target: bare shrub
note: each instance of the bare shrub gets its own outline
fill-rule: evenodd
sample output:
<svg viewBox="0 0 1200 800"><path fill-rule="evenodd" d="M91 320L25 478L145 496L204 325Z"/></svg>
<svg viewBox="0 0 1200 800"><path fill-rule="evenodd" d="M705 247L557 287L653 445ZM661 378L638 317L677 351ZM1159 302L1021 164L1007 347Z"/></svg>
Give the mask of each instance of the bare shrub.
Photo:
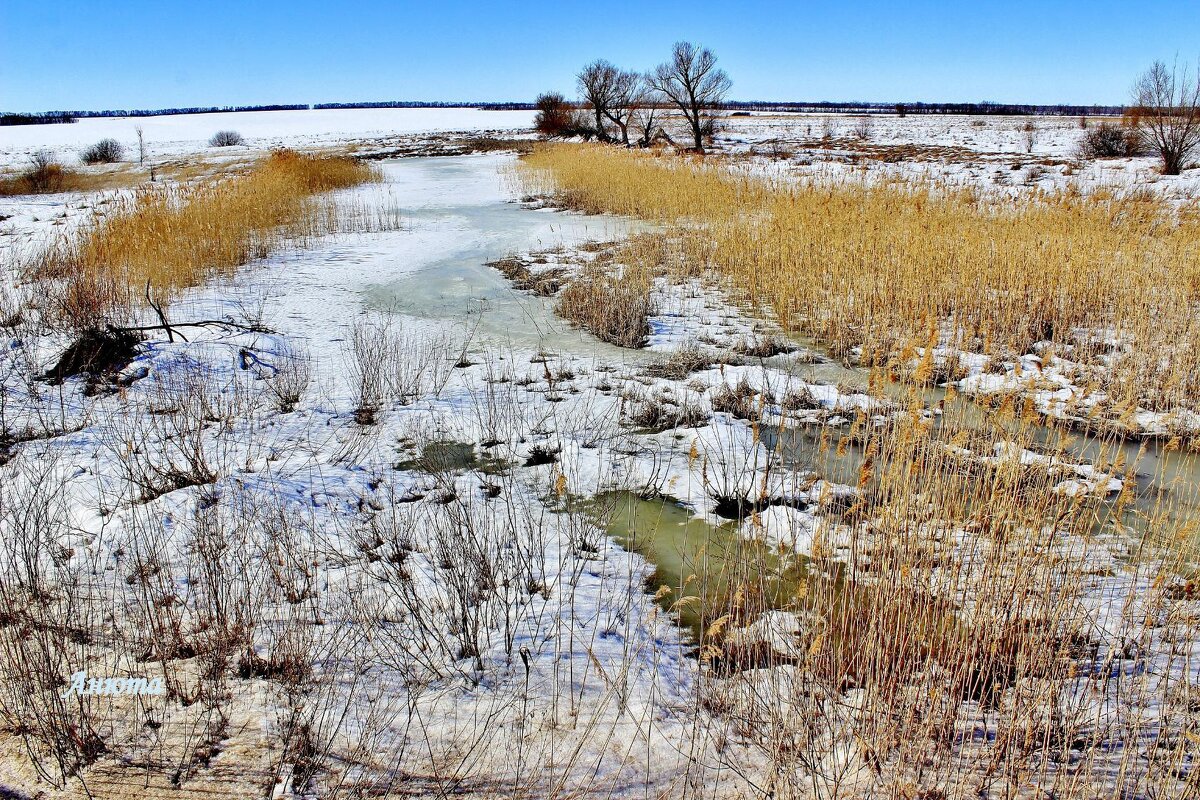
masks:
<svg viewBox="0 0 1200 800"><path fill-rule="evenodd" d="M74 672L88 665L87 650L104 626L102 610L93 602L104 598L93 591L89 576L96 567L88 557L76 557L71 547L70 516L66 476L54 459L36 462L19 457L0 469L0 592L0 717L9 731L16 732L35 771L43 779L60 788L107 749L97 698L64 694Z"/></svg>
<svg viewBox="0 0 1200 800"><path fill-rule="evenodd" d="M1090 159L1121 158L1140 156L1145 152L1141 138L1137 131L1124 126L1102 121L1099 125L1086 129L1079 146L1080 157Z"/></svg>
<svg viewBox="0 0 1200 800"><path fill-rule="evenodd" d="M663 395L652 392L641 392L628 399L624 409L625 417L629 424L639 430L651 433L703 426L708 421L709 417L698 404L684 400L678 403L669 401Z"/></svg>
<svg viewBox="0 0 1200 800"><path fill-rule="evenodd" d="M239 443L235 428L255 409L256 399L236 377L224 378L206 364L181 360L157 376L147 387L146 406L129 415L114 415L107 423L104 440L117 459L127 484L138 492L130 500L134 503L143 503L184 488L210 485L231 468L230 450Z"/></svg>
<svg viewBox="0 0 1200 800"><path fill-rule="evenodd" d="M874 120L869 116L862 116L856 120L852 130L855 137L861 141L868 141L872 138Z"/></svg>
<svg viewBox="0 0 1200 800"><path fill-rule="evenodd" d="M30 166L16 176L0 180L0 196L40 193L53 193L65 190L74 184L75 174L64 168L47 150L34 153L30 158Z"/></svg>
<svg viewBox="0 0 1200 800"><path fill-rule="evenodd" d="M1037 143L1039 131L1036 122L1032 118L1025 121L1021 127L1021 140L1026 153L1032 153Z"/></svg>
<svg viewBox="0 0 1200 800"><path fill-rule="evenodd" d="M455 364L463 359L470 337L458 347L449 335L416 336L406 332L401 322L392 315L366 315L355 323L352 330L348 369L355 400L355 418L361 424L372 424L386 400L406 405L427 394L437 395L445 385Z"/></svg>
<svg viewBox="0 0 1200 800"><path fill-rule="evenodd" d="M222 147L235 146L244 144L244 138L239 132L231 130L222 130L213 134L208 143L210 147Z"/></svg>
<svg viewBox="0 0 1200 800"><path fill-rule="evenodd" d="M266 379L267 388L274 398L277 410L281 413L290 413L295 409L312 379L312 358L302 342L289 342L282 347L274 364L274 371Z"/></svg>
<svg viewBox="0 0 1200 800"><path fill-rule="evenodd" d="M66 174L64 168L51 155L48 151L38 151L31 158L31 166L22 176L31 192L51 192L58 191L63 182Z"/></svg>
<svg viewBox="0 0 1200 800"><path fill-rule="evenodd" d="M116 140L111 138L106 138L89 147L80 153L80 159L83 163L89 165L115 163L120 161L124 158L125 152L124 146Z"/></svg>
<svg viewBox="0 0 1200 800"><path fill-rule="evenodd" d="M455 675L477 682L489 656L512 657L522 620L537 610L521 602L532 587L545 585L543 555L547 540L549 510L515 498L512 516L493 514L486 496L452 494L446 502L429 504L388 504L369 520L369 530L360 532L360 539L372 543L395 543L401 546L371 564L383 579L378 588L390 600L389 607L401 609L400 624L381 626L374 619L381 659L404 675L417 680ZM434 474L435 481L444 489L454 486L451 474Z"/></svg>
<svg viewBox="0 0 1200 800"><path fill-rule="evenodd" d="M1200 75L1190 74L1187 65L1169 68L1162 62L1155 62L1150 69L1139 78L1133 90L1133 116L1149 147L1160 156L1163 174L1177 175L1186 167L1200 139Z"/></svg>
<svg viewBox="0 0 1200 800"><path fill-rule="evenodd" d="M553 137L569 135L572 128L572 108L562 94L555 92L547 92L538 96L535 102L536 112L534 126L536 131L546 137Z"/></svg>

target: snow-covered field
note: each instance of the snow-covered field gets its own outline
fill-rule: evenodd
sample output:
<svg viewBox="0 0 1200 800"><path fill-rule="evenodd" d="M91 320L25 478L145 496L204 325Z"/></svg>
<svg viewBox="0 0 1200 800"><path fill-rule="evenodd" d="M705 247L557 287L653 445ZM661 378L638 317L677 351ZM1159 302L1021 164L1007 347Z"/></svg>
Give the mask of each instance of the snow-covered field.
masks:
<svg viewBox="0 0 1200 800"><path fill-rule="evenodd" d="M60 767L42 750L40 779L13 730L0 741L0 795L120 797L146 785L151 796L514 796L762 796L770 790L763 731L714 701L714 680L668 612L671 591L647 592L654 565L610 540L589 499L616 491L677 501L714 526L731 498L763 510L736 523L741 536L765 540L786 557L860 553L861 540L823 511L856 495L768 447L757 423L838 431L903 412L846 380L847 372L803 348L754 355L781 334L768 315L733 303L713 281L655 281L648 348L625 351L571 327L553 313L553 300L517 290L487 262L518 255L535 271L561 267L569 277L637 225L521 204L511 152L384 161L385 182L341 192L345 206L394 207L398 229L335 236L250 263L234 277L190 290L167 310L172 323L225 319L239 326L186 329L187 341L153 331L109 391L91 392L81 378L55 385L41 378L71 342L27 312L39 289L16 274L18 263L61 229L86 222L106 199L97 193L0 199L0 344L0 518L9 574L51 589L44 614L69 614L75 629L36 649L48 670L166 678L169 698L88 697L78 711L34 712L63 688L45 676L31 679L45 694L3 698L5 708L27 708L43 731L66 719L87 719L106 745L80 774L51 789ZM876 119L867 145L921 147L905 161L860 159L862 146L821 144L823 117L752 116L728 118L719 149L771 171L920 176L989 188L1127 185L1151 168L1148 159L1073 167L1077 120L1045 119L1028 154L1014 119L931 118ZM152 158L206 157L212 132L235 128L248 139L231 157L247 158L275 147L384 149L400 139L527 136L531 113L451 109L270 112L81 121L77 124L0 129L0 167L16 168L43 147L67 162L85 145L111 135L136 152L139 125ZM1124 487L1113 471L1005 450L975 460L1061 470L1063 492L1099 498ZM1126 545L1107 541L1061 543L1083 561L1101 560L1087 602L1129 590L1106 578ZM797 647L797 618L766 616L737 633L786 653ZM869 786L871 758L833 737L846 786ZM1146 665L1114 654L1098 679ZM1190 197L1190 177L1156 184L1173 197ZM756 674L731 686L750 695L776 678ZM937 545L951 555L975 546L957 532ZM360 411L371 380L383 394L368 420ZM854 118L835 118L834 142L851 135ZM758 422L738 413L736 398L753 398ZM1137 626L1114 615L1113 630Z"/></svg>
<svg viewBox="0 0 1200 800"><path fill-rule="evenodd" d="M190 155L208 150L208 141L217 131L235 130L246 139L245 147L258 150L279 146L310 148L343 145L357 141L383 139L405 135L456 132L527 132L532 125L533 113L525 111L489 111L466 108L427 109L340 109L193 114L124 118L84 118L70 124L4 127L0 132L0 166L13 166L35 151L47 149L66 163L73 163L80 150L104 138L114 138L136 156L138 144L137 130L141 128L148 154L156 158Z"/></svg>

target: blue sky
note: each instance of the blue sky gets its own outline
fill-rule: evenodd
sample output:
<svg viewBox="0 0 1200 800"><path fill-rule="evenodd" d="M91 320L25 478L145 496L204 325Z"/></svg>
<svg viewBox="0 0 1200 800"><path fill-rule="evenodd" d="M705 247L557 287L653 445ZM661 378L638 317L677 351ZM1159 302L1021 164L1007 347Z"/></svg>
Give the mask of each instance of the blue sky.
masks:
<svg viewBox="0 0 1200 800"><path fill-rule="evenodd" d="M573 74L581 63L601 56L627 67L647 68L662 60L675 40L688 39L711 46L734 81L735 99L911 100L1122 103L1136 74L1155 59L1195 61L1200 53L1200 3L1183 1L971 2L800 1L577 2L573 0L510 2L397 2L314 0L71 1L67 0L0 0L0 110L86 109L373 100L522 100L544 89L573 90Z"/></svg>

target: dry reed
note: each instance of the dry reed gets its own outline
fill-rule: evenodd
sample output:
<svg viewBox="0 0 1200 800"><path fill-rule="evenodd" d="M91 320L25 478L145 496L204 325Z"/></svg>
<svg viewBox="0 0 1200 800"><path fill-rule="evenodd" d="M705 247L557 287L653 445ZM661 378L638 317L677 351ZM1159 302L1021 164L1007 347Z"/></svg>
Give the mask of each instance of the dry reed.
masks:
<svg viewBox="0 0 1200 800"><path fill-rule="evenodd" d="M41 276L66 279L62 311L68 318L94 320L138 295L148 283L157 295L168 297L182 288L197 285L214 274L224 274L287 243L303 244L313 238L341 230L345 222L336 202L322 193L380 179L378 170L354 159L306 155L279 149L245 174L195 184L141 188L96 222L55 243L36 265Z"/></svg>
<svg viewBox="0 0 1200 800"><path fill-rule="evenodd" d="M1118 197L1106 192L1043 194L1019 200L993 199L927 185L774 181L701 162L592 146L545 146L524 160L523 176L530 189L555 194L565 205L594 213L615 213L675 224L688 232L697 260L712 263L755 299L770 304L786 326L829 342L835 353L868 365L886 363L914 344L939 343L972 352L1011 357L1047 340L1075 361L1104 365L1085 388L1105 390L1116 415L1137 407L1159 410L1200 407L1200 321L1195 311L1200 295L1200 220L1190 208L1176 208L1136 193Z"/></svg>

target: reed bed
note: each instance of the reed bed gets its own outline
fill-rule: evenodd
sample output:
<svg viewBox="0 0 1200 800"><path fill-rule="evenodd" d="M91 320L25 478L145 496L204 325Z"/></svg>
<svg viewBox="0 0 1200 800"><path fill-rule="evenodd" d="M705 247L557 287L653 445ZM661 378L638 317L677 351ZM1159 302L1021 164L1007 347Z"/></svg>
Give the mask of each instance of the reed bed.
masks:
<svg viewBox="0 0 1200 800"><path fill-rule="evenodd" d="M759 748L770 766L762 784L778 797L1183 797L1200 785L1189 731L1197 724L1195 696L1200 677L1194 658L1200 623L1188 575L1195 552L1195 486L1178 485L1152 502L1138 501L1134 474L1139 471L1115 440L1099 441L1092 456L1100 474L1124 481L1120 492L1081 491L1072 483L1076 441L1065 432L1048 432L1010 408L991 412L981 424L960 414L935 425L914 399L911 410L881 425L861 415L844 431L825 431L800 448L786 447L795 465L844 458L857 476L854 496L822 499L812 545L802 558L776 556L789 550L747 546L720 564L721 575L698 568L692 585L721 587L693 608L705 625L702 653L714 668L701 692L703 703L730 721L726 736ZM769 605L787 614L761 617ZM749 528L762 529L756 513Z"/></svg>
<svg viewBox="0 0 1200 800"><path fill-rule="evenodd" d="M65 280L62 308L65 318L94 320L139 296L148 285L164 301L183 288L197 285L215 274L229 274L240 265L264 256L286 243L300 245L350 226L356 230L372 223L361 215L344 215L335 199L324 193L381 179L377 168L349 158L307 155L279 149L243 174L195 183L140 188L90 225L56 242L33 267L40 276Z"/></svg>
<svg viewBox="0 0 1200 800"><path fill-rule="evenodd" d="M703 620L702 656L713 666L700 700L729 724L716 740L750 743L771 765L760 786L778 797L1183 797L1200 782L1191 730L1197 724L1195 644L1200 637L1193 581L1198 523L1192 467L1150 475L1117 435L1091 439L1083 472L1078 436L1043 424L1031 404L1011 396L982 410L948 401L940 418L929 414L918 388L889 393L910 409L883 422L862 412L846 430L828 429L776 449L758 498L747 498L752 532L771 508L811 485L810 467L845 461L854 495L822 496L805 556L758 545L687 581L718 589L688 607ZM934 344L1006 359L1047 346L1104 369L1084 377L1119 403L1157 408L1194 407L1200 400L1196 355L1197 221L1192 212L1134 195L1042 195L1017 201L979 197L934 186L791 183L751 176L720 165L609 148L564 146L541 149L523 161L527 186L586 212L636 216L669 225L666 240L682 243L694 264L714 268L753 301L768 303L787 327L830 343L838 354L867 366L873 394L897 378L925 385L934 366L917 354ZM739 454L693 452L708 484L738 485ZM745 414L758 432L763 401L751 391Z"/></svg>
<svg viewBox="0 0 1200 800"><path fill-rule="evenodd" d="M562 290L554 309L558 314L604 341L624 347L637 348L644 346L650 333L649 316L655 313L651 292L653 281L652 265L645 258L641 238L636 238L618 248L613 259L601 258L590 264L577 276L570 280Z"/></svg>
<svg viewBox="0 0 1200 800"><path fill-rule="evenodd" d="M1104 368L1078 377L1085 389L1106 391L1114 416L1139 408L1164 411L1200 408L1200 220L1193 209L1176 207L1134 192L1119 196L1108 192L1043 194L1015 200L928 185L800 182L763 178L707 162L593 146L544 146L524 159L522 176L530 190L551 194L568 206L592 213L617 213L667 223L689 232L698 259L711 263L754 300L771 305L785 326L828 342L836 354L866 365L885 364L914 347L932 343L1009 359L1044 343L1074 360Z"/></svg>

